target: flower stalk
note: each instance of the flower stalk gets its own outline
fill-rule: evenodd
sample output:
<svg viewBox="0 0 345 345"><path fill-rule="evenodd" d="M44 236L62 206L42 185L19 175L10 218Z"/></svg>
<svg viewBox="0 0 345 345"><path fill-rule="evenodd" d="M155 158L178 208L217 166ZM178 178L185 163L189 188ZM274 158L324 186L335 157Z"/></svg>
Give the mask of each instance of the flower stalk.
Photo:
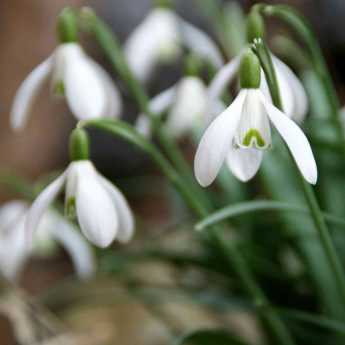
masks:
<svg viewBox="0 0 345 345"><path fill-rule="evenodd" d="M303 188L304 195L318 233L322 247L329 262L329 265L335 277L337 284L339 293L345 304L345 277L340 260L337 254L330 235L329 230L314 192L311 186L307 183L298 171ZM253 46L253 50L257 55L260 60L263 69L266 75L267 80L272 99L276 107L282 108L281 98L270 54L262 41L256 41Z"/></svg>
<svg viewBox="0 0 345 345"><path fill-rule="evenodd" d="M263 319L266 323L277 340L284 345L294 345L294 342L285 326L274 309L270 307L269 301L257 283L248 266L241 254L234 245L224 238L222 234L224 228L218 227L210 227L207 232L208 238L213 244L217 246L222 253L229 266L233 268L241 280L244 288L253 299ZM120 137L140 148L150 156L181 195L198 217L203 218L209 214L208 208L199 200L197 195L190 188L188 180L185 180L157 148L144 137L136 132L130 125L118 120L111 120L104 119L100 120L92 120L80 123L80 127L92 127L107 131L116 137Z"/></svg>

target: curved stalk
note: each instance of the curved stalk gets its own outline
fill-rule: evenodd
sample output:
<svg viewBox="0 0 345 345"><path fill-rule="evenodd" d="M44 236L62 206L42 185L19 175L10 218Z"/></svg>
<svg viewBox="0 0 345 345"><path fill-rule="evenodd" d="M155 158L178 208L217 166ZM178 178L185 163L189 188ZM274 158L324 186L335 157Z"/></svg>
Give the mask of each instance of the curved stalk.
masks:
<svg viewBox="0 0 345 345"><path fill-rule="evenodd" d="M337 254L330 235L328 228L314 192L312 188L304 179L297 168L304 194L308 207L313 218L314 224L317 230L322 247L329 262L330 267L336 280L338 291L344 303L345 303L345 277L341 262ZM269 51L268 50L262 40L254 42L253 50L257 55L262 65L267 81L274 105L278 108L282 110L281 98L279 88L276 77L271 76L275 76L275 72Z"/></svg>

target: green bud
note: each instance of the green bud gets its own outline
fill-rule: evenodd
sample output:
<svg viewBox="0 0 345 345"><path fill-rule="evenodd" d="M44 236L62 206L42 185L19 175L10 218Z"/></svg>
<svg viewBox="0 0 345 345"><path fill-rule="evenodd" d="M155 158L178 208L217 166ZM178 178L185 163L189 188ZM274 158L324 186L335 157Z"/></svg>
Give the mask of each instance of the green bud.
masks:
<svg viewBox="0 0 345 345"><path fill-rule="evenodd" d="M251 10L251 11L247 17L246 29L247 35L247 40L250 44L256 38L264 38L265 32L265 26L263 17L261 15L257 9L256 9Z"/></svg>
<svg viewBox="0 0 345 345"><path fill-rule="evenodd" d="M77 128L72 131L72 132L70 136L69 148L70 154L70 160L73 161L84 160L88 160L89 158L89 138L87 132L83 129Z"/></svg>
<svg viewBox="0 0 345 345"><path fill-rule="evenodd" d="M154 0L154 7L159 8L166 8L170 9L173 8L173 0Z"/></svg>
<svg viewBox="0 0 345 345"><path fill-rule="evenodd" d="M249 49L242 55L239 72L240 74L240 82L241 88L247 88L245 89L254 88L259 88L261 79L261 69L260 62L256 55Z"/></svg>
<svg viewBox="0 0 345 345"><path fill-rule="evenodd" d="M190 54L185 58L184 63L184 74L190 76L198 76L203 66L203 61L199 57L194 54Z"/></svg>
<svg viewBox="0 0 345 345"><path fill-rule="evenodd" d="M60 43L78 42L78 30L77 19L75 11L72 9L67 7L63 9L58 18L57 26L57 30Z"/></svg>

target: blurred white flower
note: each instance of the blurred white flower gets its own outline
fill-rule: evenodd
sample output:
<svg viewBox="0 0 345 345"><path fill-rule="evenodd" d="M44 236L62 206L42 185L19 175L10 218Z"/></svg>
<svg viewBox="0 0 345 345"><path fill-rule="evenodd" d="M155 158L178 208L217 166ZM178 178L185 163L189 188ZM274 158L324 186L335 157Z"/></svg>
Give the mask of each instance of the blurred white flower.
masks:
<svg viewBox="0 0 345 345"><path fill-rule="evenodd" d="M65 202L67 213L75 213L82 232L87 238L91 242L100 247L108 247L116 237L121 242L126 242L130 240L134 231L134 218L125 198L121 192L110 182L97 172L95 168L91 162L87 160L73 161L63 174L45 188L32 205L28 213L26 221L26 230L30 236L37 228L44 213L65 186Z"/></svg>
<svg viewBox="0 0 345 345"><path fill-rule="evenodd" d="M150 101L149 108L153 115L159 116L168 111L167 119L164 123L169 135L176 138L182 137L195 129L199 129L203 127L208 105L207 98L207 89L205 84L200 78L192 76L187 76L180 80L177 84L157 95ZM139 132L147 137L151 135L150 118L145 114L139 114L136 124L136 128ZM218 110L220 109L218 105Z"/></svg>
<svg viewBox="0 0 345 345"><path fill-rule="evenodd" d="M3 276L12 281L17 279L26 262L30 256L49 256L54 250L57 242L61 244L70 255L74 264L77 273L80 278L88 278L95 272L95 263L92 249L71 223L63 219L59 214L52 210L47 210L44 214L41 222L35 234L32 248L27 245L25 233L25 221L29 206L27 202L19 200L15 200L4 204L0 209L0 271Z"/></svg>
<svg viewBox="0 0 345 345"><path fill-rule="evenodd" d="M242 89L232 104L212 122L203 135L197 150L194 163L195 174L198 181L202 186L209 186L216 177L225 160L232 173L241 181L248 181L256 174L261 164L264 151L271 147L270 122L275 127L287 145L303 177L311 184L315 184L317 180L317 169L314 157L309 142L300 128L287 116L268 101L261 89Z"/></svg>
<svg viewBox="0 0 345 345"><path fill-rule="evenodd" d="M15 96L11 112L11 127L16 130L22 129L25 126L33 104L38 94L49 79L51 80L52 88L55 95L61 95L65 97L71 111L78 120L84 120L102 117L114 117L120 114L122 106L122 102L118 91L111 78L104 69L87 55L79 44L75 43L65 43L59 45L51 56L35 68L26 78L19 88Z"/></svg>
<svg viewBox="0 0 345 345"><path fill-rule="evenodd" d="M302 123L308 111L308 99L306 93L302 84L290 68L278 58L272 55L272 59L276 74L279 87L282 97L283 108L285 114L298 123ZM236 74L237 74L241 59L241 54L220 69L210 84L208 91L208 95L210 104L210 115L209 122L218 114L212 111L212 105L216 102L218 102L227 86L232 82ZM262 72L261 83L260 88L266 97L271 100L270 94L264 73Z"/></svg>
<svg viewBox="0 0 345 345"><path fill-rule="evenodd" d="M147 16L141 24L134 30L125 43L124 49L126 57L130 67L134 74L140 81L144 82L148 80L157 64L164 62L170 62L175 60L182 52L184 47L188 49L196 55L205 59L212 63L215 67L220 68L223 64L222 56L219 50L210 37L202 31L182 19L174 12L166 8L154 8Z"/></svg>

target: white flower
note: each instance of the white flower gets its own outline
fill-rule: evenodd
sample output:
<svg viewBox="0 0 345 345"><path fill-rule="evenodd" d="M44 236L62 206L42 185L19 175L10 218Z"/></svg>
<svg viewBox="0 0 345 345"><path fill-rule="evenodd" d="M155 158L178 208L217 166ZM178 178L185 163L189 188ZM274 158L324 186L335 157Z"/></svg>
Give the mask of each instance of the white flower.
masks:
<svg viewBox="0 0 345 345"><path fill-rule="evenodd" d="M259 89L242 89L232 104L210 124L203 136L197 150L194 163L195 174L198 181L202 186L209 186L216 177L225 160L233 174L242 181L247 181L253 177L260 167L264 151L271 147L270 123L274 126L287 145L303 177L311 184L315 184L317 180L317 169L314 157L308 140L296 123L270 103Z"/></svg>
<svg viewBox="0 0 345 345"><path fill-rule="evenodd" d="M24 81L19 88L15 96L11 113L11 125L13 129L22 129L26 123L35 99L45 84L50 79L52 85L52 89L55 94L64 95L69 106L75 117L79 120L84 120L102 117L113 117L118 116L121 111L122 105L120 95L111 78L101 66L88 57L79 44L75 43L65 43L58 46L52 55L33 70Z"/></svg>
<svg viewBox="0 0 345 345"><path fill-rule="evenodd" d="M168 111L168 115L165 124L168 134L178 139L194 129L201 128L204 124L204 119L206 115L208 103L207 100L207 89L204 83L200 78L192 76L187 76L180 80L177 84L157 95L150 101L149 108L153 115L159 116ZM146 114L139 114L136 124L136 128L139 132L147 137L151 135L151 131L150 120Z"/></svg>
<svg viewBox="0 0 345 345"><path fill-rule="evenodd" d="M207 35L197 28L186 22L172 11L165 8L154 8L148 15L140 25L134 30L125 43L124 51L131 70L140 81L144 82L149 78L157 64L164 62L174 61L182 52L184 46L185 47L196 54L210 61L214 66L219 68L224 63L221 54L216 46L211 39Z"/></svg>
<svg viewBox="0 0 345 345"><path fill-rule="evenodd" d="M30 249L25 238L25 221L29 206L27 202L19 200L15 200L4 204L0 209L0 271L3 276L12 281L16 280L29 257L33 255L45 256L51 252L57 242L60 242L72 258L76 271L80 278L86 278L92 275L95 270L95 264L92 250L88 244L71 223L65 220L57 213L51 210L46 211L34 237L34 246Z"/></svg>
<svg viewBox="0 0 345 345"><path fill-rule="evenodd" d="M306 93L302 84L289 67L279 59L272 54L272 59L277 78L278 85L282 96L283 109L285 114L298 123L303 122L308 110L308 99ZM214 118L216 114L212 108L215 102L218 102L227 86L231 83L238 71L241 59L241 54L221 68L209 86L208 94L210 107L209 115L210 113L209 122ZM266 97L271 100L270 94L264 73L262 72L261 83L260 88Z"/></svg>
<svg viewBox="0 0 345 345"><path fill-rule="evenodd" d="M35 201L29 211L26 221L26 230L30 235L36 229L45 211L58 195L65 185L66 206L68 210L75 206L76 216L82 232L87 238L91 242L100 247L108 247L116 237L121 242L126 242L130 240L133 234L134 228L134 221L132 213L125 198L117 188L101 175L96 170L91 162L87 160L73 161L63 174L45 188Z"/></svg>

